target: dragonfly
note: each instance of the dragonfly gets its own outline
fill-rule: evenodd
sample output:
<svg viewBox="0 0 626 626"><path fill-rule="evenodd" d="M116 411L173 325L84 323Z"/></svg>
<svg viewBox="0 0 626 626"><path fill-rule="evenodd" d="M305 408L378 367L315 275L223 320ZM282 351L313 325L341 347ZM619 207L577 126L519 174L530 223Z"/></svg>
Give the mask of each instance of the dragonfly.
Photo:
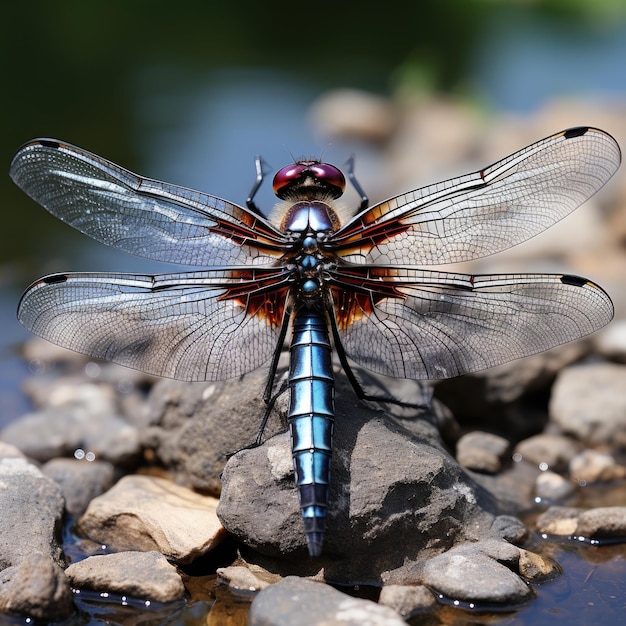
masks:
<svg viewBox="0 0 626 626"><path fill-rule="evenodd" d="M588 335L610 322L614 308L606 291L588 279L567 274L530 273L471 275L430 267L469 261L499 252L526 241L565 217L601 188L620 166L620 147L609 134L593 127L576 127L553 134L478 171L407 192L371 206L354 173L353 158L344 170L319 160L301 160L280 169L272 180L278 203L266 218L253 199L268 172L263 160L255 158L256 178L245 207L199 191L141 177L99 156L56 139L34 139L20 148L11 162L10 177L25 193L67 224L98 241L141 257L195 267L199 270L154 275L126 273L56 273L37 280L24 292L18 307L18 320L34 333L67 348L159 376L189 381L217 381L236 377L269 363L264 401L271 404L279 358L289 333L288 416L296 485L309 555L321 556L326 524L333 443L335 352L358 397L369 398L352 369L353 363L384 376L422 381L439 380L489 368ZM348 179L361 198L359 206L350 211L340 205Z"/></svg>

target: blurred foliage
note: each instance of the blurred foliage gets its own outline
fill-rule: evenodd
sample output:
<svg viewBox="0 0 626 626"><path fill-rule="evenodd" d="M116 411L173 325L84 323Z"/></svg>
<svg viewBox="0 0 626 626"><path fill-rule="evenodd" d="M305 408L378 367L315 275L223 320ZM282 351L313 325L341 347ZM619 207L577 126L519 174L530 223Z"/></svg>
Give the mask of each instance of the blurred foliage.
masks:
<svg viewBox="0 0 626 626"><path fill-rule="evenodd" d="M626 14L625 0L426 0L388 4L373 0L305 4L267 3L256 0L204 2L197 0L110 0L106 2L95 0L32 0L27 3L7 3L3 11L4 32L0 40L0 66L5 84L11 89L2 102L1 145L32 135L37 129L79 132L83 124L92 132L102 118L102 145L106 145L110 118L123 128L132 122L127 116L139 67L170 68L189 75L214 68L243 67L269 67L295 71L324 88L340 85L386 91L398 76L393 71L400 67L416 68L418 83L435 90L452 90L463 80L471 53L482 35L482 24L499 10L531 12L586 22L611 21Z"/></svg>
<svg viewBox="0 0 626 626"><path fill-rule="evenodd" d="M596 0L592 2L588 0L476 0L486 5L496 5L508 7L517 7L527 10L533 11L545 16L550 16L579 21L604 24L611 21L624 18L626 14L626 2L622 0Z"/></svg>

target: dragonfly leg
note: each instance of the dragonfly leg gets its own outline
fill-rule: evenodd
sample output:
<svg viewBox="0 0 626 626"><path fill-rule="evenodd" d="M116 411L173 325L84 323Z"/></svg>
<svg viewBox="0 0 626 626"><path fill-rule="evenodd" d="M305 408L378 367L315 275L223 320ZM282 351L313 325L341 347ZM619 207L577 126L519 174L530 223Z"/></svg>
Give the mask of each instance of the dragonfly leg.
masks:
<svg viewBox="0 0 626 626"><path fill-rule="evenodd" d="M288 381L284 381L280 388L272 397L265 401L266 408L254 443L251 447L256 447L261 445L264 431L277 398L289 389Z"/></svg>
<svg viewBox="0 0 626 626"><path fill-rule="evenodd" d="M359 195L360 199L359 211L365 210L369 205L369 199L362 188L359 182L358 182L354 173L354 164L355 158L352 154L346 162L346 172L350 182Z"/></svg>
<svg viewBox="0 0 626 626"><path fill-rule="evenodd" d="M262 213L254 201L254 198L260 187L267 172L265 162L260 155L255 155L255 173L256 171L255 181L250 191L246 200L246 204L249 209L257 214L262 216Z"/></svg>
<svg viewBox="0 0 626 626"><path fill-rule="evenodd" d="M434 389L431 387L425 390L421 398L419 403L401 401L394 397L383 394L377 395L368 394L362 386L349 363L341 343L333 317L331 315L331 327L336 351L343 369L357 397L362 400L394 404L395 405L415 409L427 409L431 408Z"/></svg>

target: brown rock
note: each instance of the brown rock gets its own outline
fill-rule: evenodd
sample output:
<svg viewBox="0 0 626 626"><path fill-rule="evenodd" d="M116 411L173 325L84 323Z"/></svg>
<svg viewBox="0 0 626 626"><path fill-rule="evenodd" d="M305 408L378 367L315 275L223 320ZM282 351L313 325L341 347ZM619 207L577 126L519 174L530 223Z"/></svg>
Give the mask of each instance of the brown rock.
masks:
<svg viewBox="0 0 626 626"><path fill-rule="evenodd" d="M170 560L181 563L187 563L210 550L223 538L223 530L215 514L217 503L215 498L200 495L165 479L140 475L131 475L123 478L109 491L92 501L78 523L78 531L92 539L108 545L118 551L128 550L159 551Z"/></svg>

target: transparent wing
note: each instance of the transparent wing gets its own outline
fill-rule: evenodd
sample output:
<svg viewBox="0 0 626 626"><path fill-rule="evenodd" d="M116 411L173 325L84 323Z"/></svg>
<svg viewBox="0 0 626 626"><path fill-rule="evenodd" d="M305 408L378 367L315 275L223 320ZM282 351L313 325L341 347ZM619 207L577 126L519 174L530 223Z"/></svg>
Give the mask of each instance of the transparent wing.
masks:
<svg viewBox="0 0 626 626"><path fill-rule="evenodd" d="M538 234L570 213L602 187L619 167L621 156L619 146L611 136L598 129L583 127L563 131L529 146L480 171L419 189L397 196L360 213L337 231L332 239L346 260L357 263L412 265L431 265L466 261L482 257L510 248Z"/></svg>
<svg viewBox="0 0 626 626"><path fill-rule="evenodd" d="M85 354L108 360L155 375L190 381L219 380L239 376L265 363L276 351L287 288L281 286L281 273L261 275L249 270L245 276L233 276L232 272L215 271L153 276L101 273L76 273L52 275L35 282L24 294L18 307L18 319L28 329L54 343Z"/></svg>
<svg viewBox="0 0 626 626"><path fill-rule="evenodd" d="M242 207L210 195L138 176L92 153L56 140L38 139L23 146L14 156L10 169L11 178L27 194L54 215L90 237L129 253L156 260L188 265L223 266L254 263L263 264L272 262L280 253L283 235L264 219Z"/></svg>
<svg viewBox="0 0 626 626"><path fill-rule="evenodd" d="M364 268L345 275L339 272L335 275L331 289L335 307L335 317L344 352L362 366L384 375L403 378L437 380L485 369L577 339L598 330L613 318L613 305L607 294L598 286L586 279L567 275L532 274L490 275L477 276L406 269Z"/></svg>

